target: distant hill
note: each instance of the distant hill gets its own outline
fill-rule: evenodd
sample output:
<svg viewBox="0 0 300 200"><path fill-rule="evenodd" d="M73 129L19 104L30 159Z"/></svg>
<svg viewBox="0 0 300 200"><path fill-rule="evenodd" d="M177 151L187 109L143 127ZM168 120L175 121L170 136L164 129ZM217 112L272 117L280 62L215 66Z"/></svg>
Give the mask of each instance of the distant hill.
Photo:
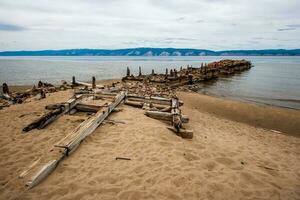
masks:
<svg viewBox="0 0 300 200"><path fill-rule="evenodd" d="M0 56L300 56L300 49L287 50L285 49L277 49L255 50L235 50L215 51L202 49L166 48L130 48L126 49L117 49L113 50L103 49L76 49L54 50L26 51L8 51L0 52Z"/></svg>

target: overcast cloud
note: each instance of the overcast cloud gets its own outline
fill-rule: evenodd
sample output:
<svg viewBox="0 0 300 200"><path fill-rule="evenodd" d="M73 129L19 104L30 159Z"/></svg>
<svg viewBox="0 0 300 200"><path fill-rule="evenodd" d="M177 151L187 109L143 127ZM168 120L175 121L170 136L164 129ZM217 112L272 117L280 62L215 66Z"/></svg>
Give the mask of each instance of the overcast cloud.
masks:
<svg viewBox="0 0 300 200"><path fill-rule="evenodd" d="M196 48L216 50L235 49L300 48L300 0L20 0L0 0L0 51L11 50L65 49L70 48L106 48L110 49L138 47L161 47Z"/></svg>

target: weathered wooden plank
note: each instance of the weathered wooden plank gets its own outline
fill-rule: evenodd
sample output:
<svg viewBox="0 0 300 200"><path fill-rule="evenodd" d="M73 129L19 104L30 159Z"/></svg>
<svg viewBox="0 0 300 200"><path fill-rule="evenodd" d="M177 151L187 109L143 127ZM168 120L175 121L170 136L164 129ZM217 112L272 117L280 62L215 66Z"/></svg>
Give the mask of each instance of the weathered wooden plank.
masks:
<svg viewBox="0 0 300 200"><path fill-rule="evenodd" d="M57 147L62 147L68 149L69 152L79 143L86 137L94 131L107 117L121 102L125 98L126 94L125 92L121 92L121 93L117 95L115 101L108 106L105 111L99 111L92 117L88 119L81 124L71 133L65 138L55 145Z"/></svg>
<svg viewBox="0 0 300 200"><path fill-rule="evenodd" d="M42 158L40 158L35 161L25 170L19 175L19 178L24 178L35 165L37 165L37 164L40 160Z"/></svg>
<svg viewBox="0 0 300 200"><path fill-rule="evenodd" d="M64 156L63 154L59 159L50 161L40 168L40 170L35 174L34 175L31 179L31 180L26 183L26 185L29 189L35 186L41 182L43 180L50 174L52 173L58 164L62 159Z"/></svg>
<svg viewBox="0 0 300 200"><path fill-rule="evenodd" d="M173 115L172 113L157 111L145 111L145 115L152 118L164 120L173 122L171 121L173 121ZM183 115L182 114L181 119L183 123L188 123L189 119L187 116Z"/></svg>

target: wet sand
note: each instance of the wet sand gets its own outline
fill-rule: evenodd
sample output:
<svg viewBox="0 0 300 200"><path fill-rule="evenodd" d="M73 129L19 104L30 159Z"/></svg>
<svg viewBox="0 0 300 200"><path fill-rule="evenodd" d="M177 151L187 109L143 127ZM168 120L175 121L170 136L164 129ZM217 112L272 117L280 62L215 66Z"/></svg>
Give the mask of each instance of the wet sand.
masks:
<svg viewBox="0 0 300 200"><path fill-rule="evenodd" d="M79 148L70 156L61 162L55 171L44 181L33 189L27 190L24 186L24 179L18 179L19 174L41 156L48 155L54 144L80 124L82 120L86 119L86 115L66 115L60 118L43 130L33 130L26 134L21 133L22 128L44 112L44 105L60 102L67 100L73 93L69 90L51 94L44 99L23 104L15 105L0 110L1 137L0 144L0 199L133 199L300 199L300 138L294 136L299 130L299 122L300 112L266 106L261 106L228 100L193 93L179 92L179 96L184 102L183 113L189 116L190 121L185 127L194 130L194 138L190 140L182 139L167 129L164 122L146 117L143 110L122 105L123 111L112 114L109 118L125 122L125 124L106 124L101 126L81 144ZM131 160L115 160L117 156L131 158ZM269 129L285 132L285 134L277 133Z"/></svg>

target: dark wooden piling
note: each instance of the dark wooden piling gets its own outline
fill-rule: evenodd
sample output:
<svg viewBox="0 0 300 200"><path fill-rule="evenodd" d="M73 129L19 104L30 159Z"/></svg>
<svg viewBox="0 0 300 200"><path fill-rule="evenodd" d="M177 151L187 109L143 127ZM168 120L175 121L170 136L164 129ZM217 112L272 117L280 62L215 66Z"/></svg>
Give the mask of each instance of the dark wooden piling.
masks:
<svg viewBox="0 0 300 200"><path fill-rule="evenodd" d="M139 76L142 76L141 67L139 65Z"/></svg>
<svg viewBox="0 0 300 200"><path fill-rule="evenodd" d="M128 66L127 69L126 76L129 77L130 75L130 70Z"/></svg>
<svg viewBox="0 0 300 200"><path fill-rule="evenodd" d="M9 88L7 84L8 83L3 83L2 88L3 93L5 94L9 94Z"/></svg>
<svg viewBox="0 0 300 200"><path fill-rule="evenodd" d="M96 87L96 80L94 76L92 78L92 88L95 89Z"/></svg>
<svg viewBox="0 0 300 200"><path fill-rule="evenodd" d="M76 85L75 75L74 77L73 75L72 80L72 85Z"/></svg>

